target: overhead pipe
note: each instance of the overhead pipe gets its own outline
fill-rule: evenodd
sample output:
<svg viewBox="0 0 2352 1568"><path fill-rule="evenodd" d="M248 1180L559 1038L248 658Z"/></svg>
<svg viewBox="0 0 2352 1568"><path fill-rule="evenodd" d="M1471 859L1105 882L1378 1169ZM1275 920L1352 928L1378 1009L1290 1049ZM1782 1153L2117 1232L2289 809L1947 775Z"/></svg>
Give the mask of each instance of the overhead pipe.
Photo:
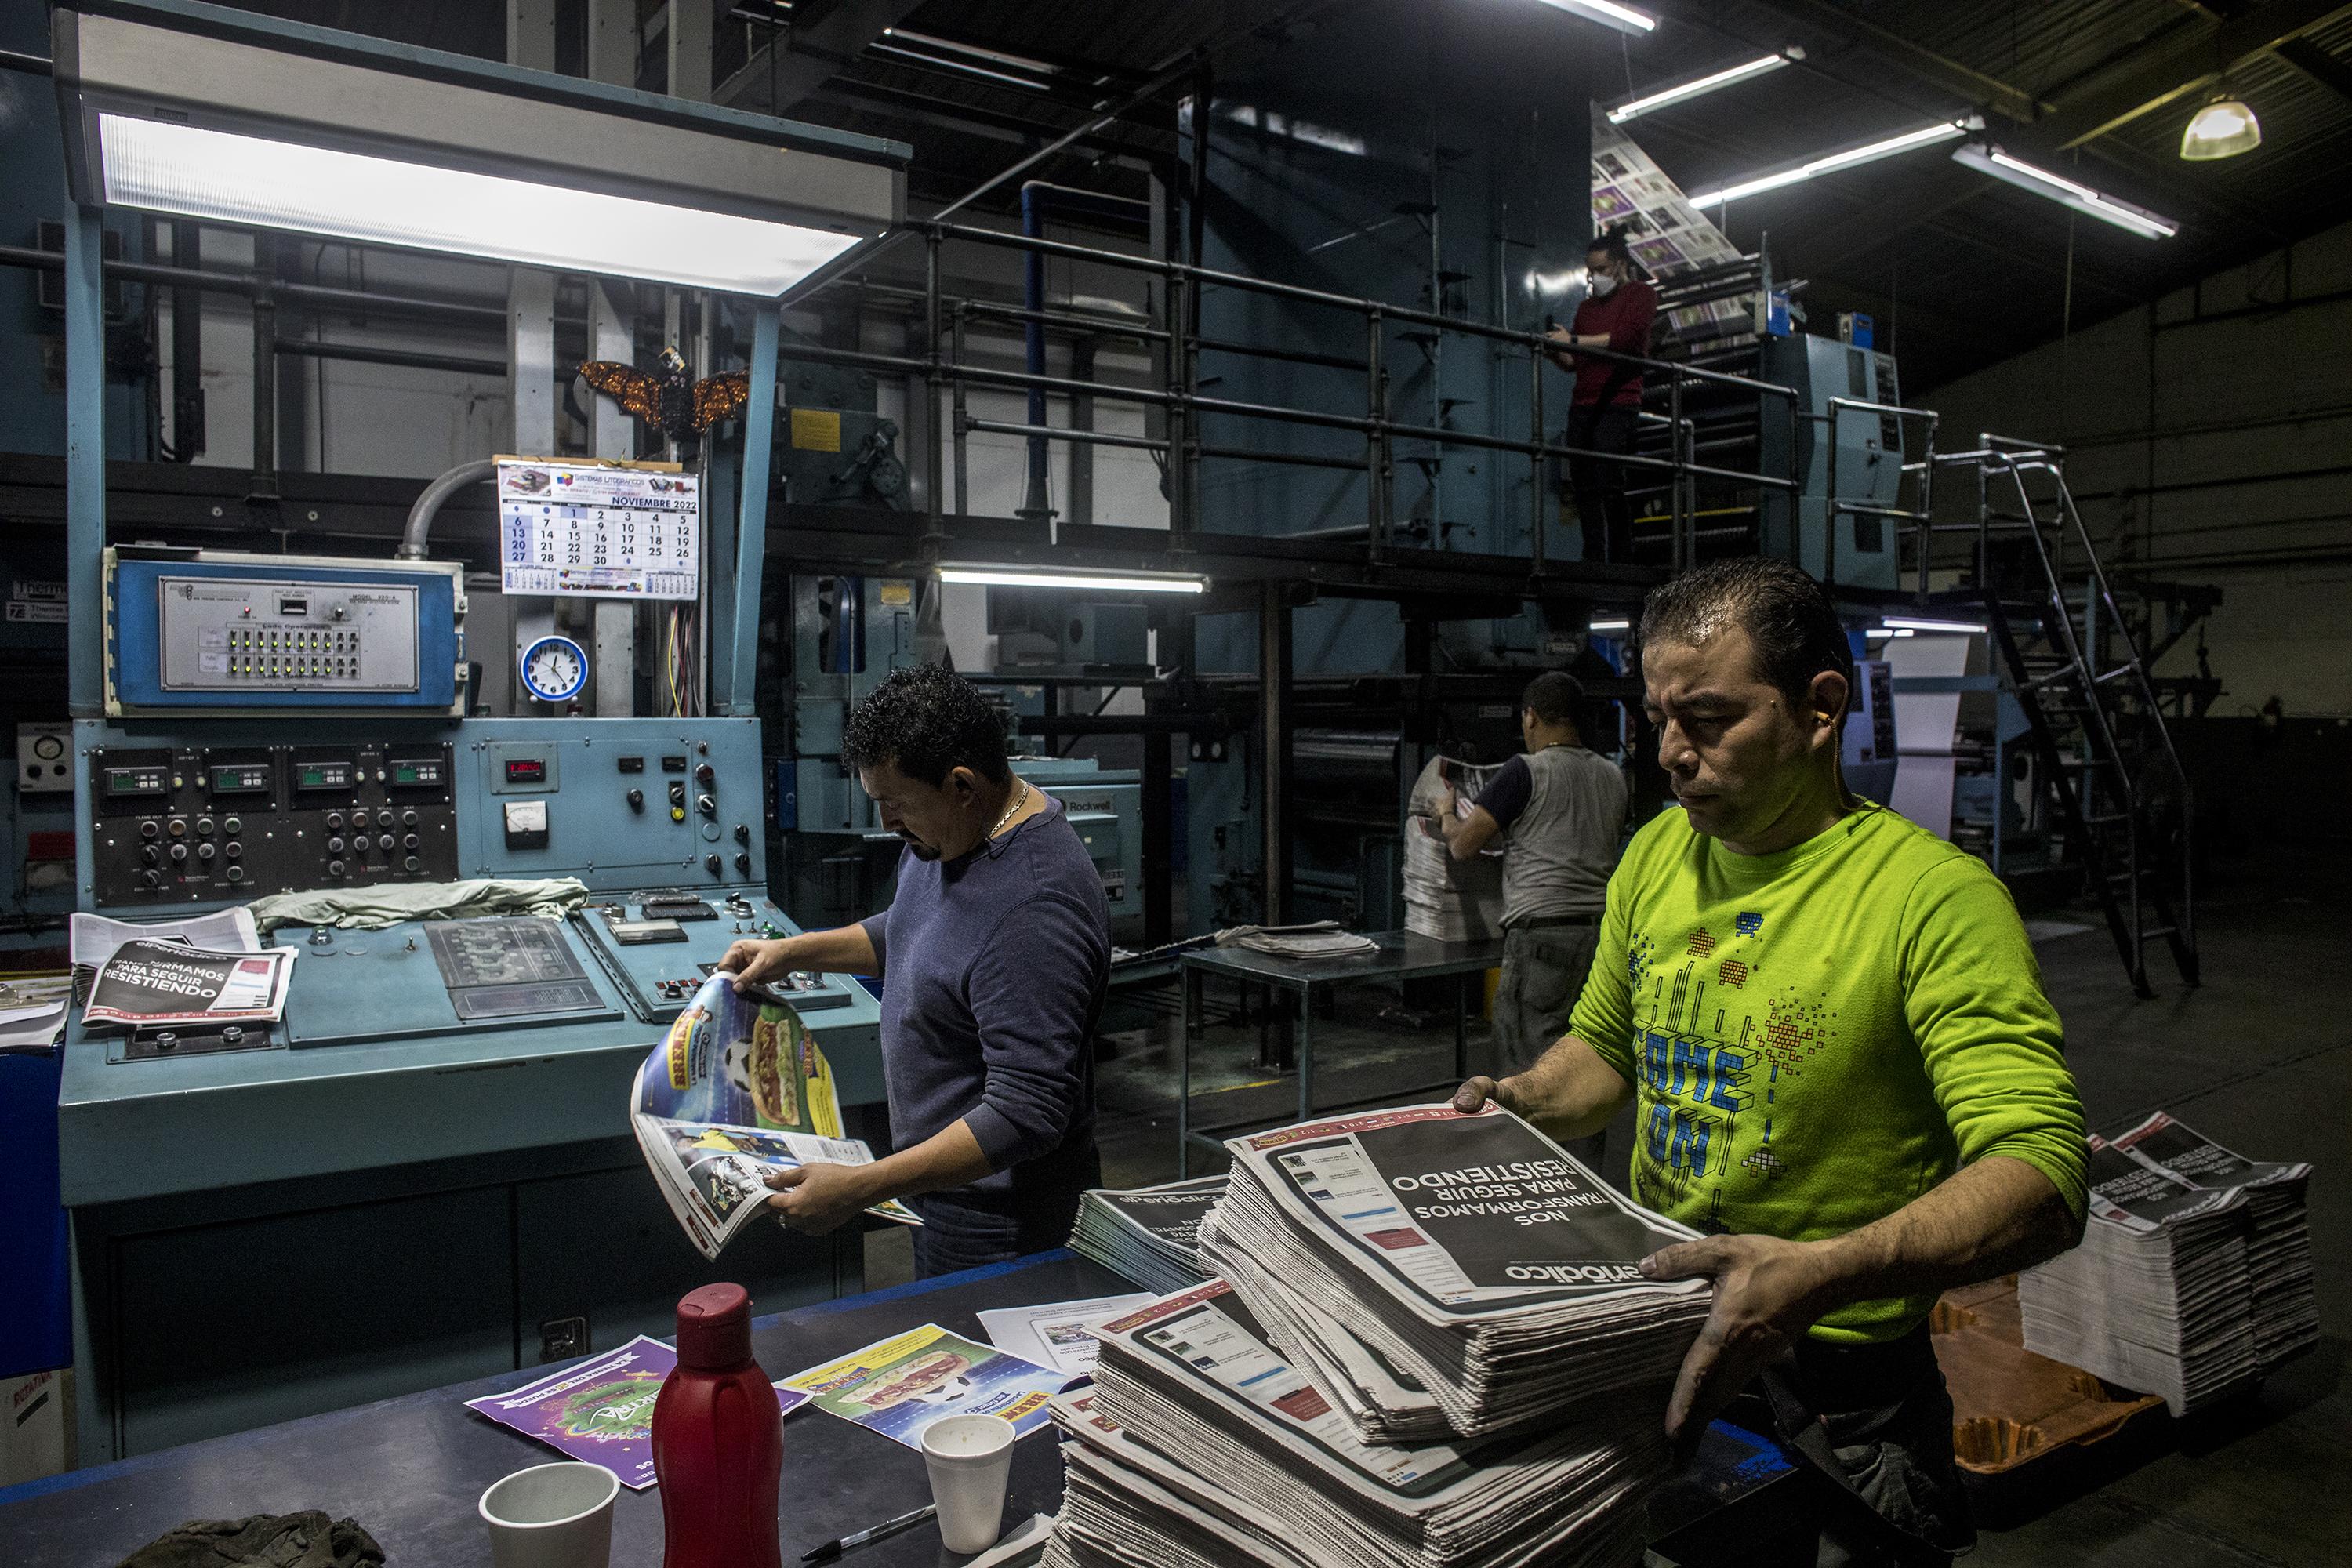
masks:
<svg viewBox="0 0 2352 1568"><path fill-rule="evenodd" d="M401 542L394 559L419 561L429 559L427 544L432 521L445 502L456 492L473 483L494 479L496 472L495 459L479 459L457 465L436 478L419 495L408 515Z"/></svg>

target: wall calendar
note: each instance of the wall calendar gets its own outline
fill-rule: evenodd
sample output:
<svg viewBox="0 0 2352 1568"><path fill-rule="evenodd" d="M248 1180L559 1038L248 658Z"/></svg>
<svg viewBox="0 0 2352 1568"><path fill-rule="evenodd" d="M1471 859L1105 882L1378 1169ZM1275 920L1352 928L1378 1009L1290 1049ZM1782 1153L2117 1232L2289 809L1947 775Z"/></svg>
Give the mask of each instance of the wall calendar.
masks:
<svg viewBox="0 0 2352 1568"><path fill-rule="evenodd" d="M496 468L501 542L501 590L508 595L689 600L698 597L700 542L698 479L671 465L627 465L500 458Z"/></svg>

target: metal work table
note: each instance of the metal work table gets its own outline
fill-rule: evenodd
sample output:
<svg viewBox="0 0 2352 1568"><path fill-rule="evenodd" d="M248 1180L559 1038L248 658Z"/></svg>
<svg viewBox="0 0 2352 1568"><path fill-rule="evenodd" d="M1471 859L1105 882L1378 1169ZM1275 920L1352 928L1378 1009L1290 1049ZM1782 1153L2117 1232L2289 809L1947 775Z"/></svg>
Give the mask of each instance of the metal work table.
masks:
<svg viewBox="0 0 2352 1568"><path fill-rule="evenodd" d="M1180 960L1183 984L1178 1116L1180 1176L1189 1174L1189 1157L1194 1142L1222 1148L1219 1135L1260 1123L1241 1122L1195 1129L1191 1121L1190 1055L1201 1026L1202 981L1212 976L1293 991L1301 998L1296 1037L1298 1121L1315 1115L1313 1013L1318 994L1370 982L1457 977L1454 1083L1444 1086L1448 1092L1466 1075L1466 1021L1471 1006L1471 977L1501 963L1504 945L1500 938L1452 942L1399 931L1367 933L1379 950L1330 958L1289 959L1241 948L1205 948L1185 952ZM1415 1091L1403 1089L1382 1097L1391 1100Z"/></svg>
<svg viewBox="0 0 2352 1568"><path fill-rule="evenodd" d="M479 1494L502 1475L556 1458L554 1451L464 1408L462 1401L519 1386L551 1370L533 1368L247 1432L0 1489L0 1560L16 1568L84 1568L114 1562L186 1520L317 1509L357 1520L377 1538L392 1564L488 1568L490 1542L475 1509ZM770 1377L783 1376L927 1321L980 1340L977 1310L1117 1293L1133 1287L1112 1272L1063 1250L757 1320L754 1353ZM805 1407L785 1419L782 1526L785 1562L825 1540L906 1510L929 1496L921 1456L884 1436ZM1702 1445L1696 1465L1667 1483L1652 1510L1653 1533L1670 1541L1704 1523L1718 1540L1753 1542L1756 1530L1801 1507L1805 1489L1777 1445L1718 1421ZM1037 1433L1016 1446L1006 1525L1059 1508L1062 1471L1055 1438ZM663 1529L658 1489L623 1489L615 1505L613 1560L617 1568L647 1568L659 1562ZM856 1551L856 1568L951 1563L929 1522Z"/></svg>

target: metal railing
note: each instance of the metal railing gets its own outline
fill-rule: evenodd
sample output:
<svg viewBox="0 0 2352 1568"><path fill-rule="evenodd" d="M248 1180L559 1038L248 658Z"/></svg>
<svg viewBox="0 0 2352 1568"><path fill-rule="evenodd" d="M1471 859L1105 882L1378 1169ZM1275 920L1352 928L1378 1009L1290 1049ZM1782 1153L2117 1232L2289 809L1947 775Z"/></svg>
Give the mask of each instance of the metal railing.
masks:
<svg viewBox="0 0 2352 1568"><path fill-rule="evenodd" d="M1632 367L1665 381L1668 455L1605 452L1551 439L1544 426L1543 363L1559 346L1540 334L1167 259L936 220L909 226L925 238L928 255L920 308L929 352L922 357L794 343L786 356L919 378L949 407L950 439L927 441L924 454L927 541L943 544L949 496L961 513L970 500L965 437L979 433L1151 451L1167 464L1171 552L1183 552L1199 532L1199 464L1204 460L1261 461L1365 474L1367 548L1376 563L1395 548L1393 468L1400 442L1495 451L1524 458L1529 464L1528 564L1536 574L1548 572L1545 464L1555 459L1590 459L1665 475L1672 498L1674 566L1681 570L1696 559L1694 487L1700 479L1780 490L1793 498L1801 489L1792 439L1788 474L1756 472L1697 461L1694 423L1681 412L1685 387L1698 383L1782 400L1793 431L1799 414L1794 388L1737 374L1600 349L1577 350L1578 356ZM1027 321L1034 312L980 301L947 301L940 289L941 247L951 242L1024 251L1144 274L1163 281L1161 320L1150 324L1071 311L1034 312L1064 330L1127 337L1163 350L1169 362L1162 387L969 363L965 322L975 316ZM1444 428L1392 418L1388 409L1387 328L1399 324L1469 337L1523 352L1530 363L1528 436ZM1193 301L1207 288L1229 289L1361 317L1367 336L1364 360L1208 339L1194 328ZM1251 353L1361 374L1367 389L1361 415L1203 395L1197 386L1197 356L1203 351ZM1165 437L974 417L966 393L974 386L1039 392L1160 409L1169 423ZM1325 429L1361 437L1360 458L1217 444L1202 440L1198 424L1207 416Z"/></svg>

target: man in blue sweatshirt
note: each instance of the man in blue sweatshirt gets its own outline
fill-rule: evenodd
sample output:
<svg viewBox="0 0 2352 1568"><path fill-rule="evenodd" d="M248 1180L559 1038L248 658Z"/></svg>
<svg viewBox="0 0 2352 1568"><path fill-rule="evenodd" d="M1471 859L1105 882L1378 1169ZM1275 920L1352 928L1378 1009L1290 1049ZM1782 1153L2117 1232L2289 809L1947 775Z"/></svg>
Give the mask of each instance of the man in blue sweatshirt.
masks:
<svg viewBox="0 0 2352 1568"><path fill-rule="evenodd" d="M823 1235L887 1198L905 1199L927 1222L913 1234L918 1274L929 1277L1060 1246L1069 1235L1082 1192L1101 1183L1093 1130L1095 1030L1105 995L1109 952L1107 903L1092 859L1057 803L1010 773L1001 720L970 683L938 667L895 671L851 715L843 750L887 827L905 840L892 906L857 924L778 940L737 942L720 962L741 987L800 970L883 975L880 1040L895 1152L867 1166L814 1164L772 1177L770 1204L796 1229Z"/></svg>

